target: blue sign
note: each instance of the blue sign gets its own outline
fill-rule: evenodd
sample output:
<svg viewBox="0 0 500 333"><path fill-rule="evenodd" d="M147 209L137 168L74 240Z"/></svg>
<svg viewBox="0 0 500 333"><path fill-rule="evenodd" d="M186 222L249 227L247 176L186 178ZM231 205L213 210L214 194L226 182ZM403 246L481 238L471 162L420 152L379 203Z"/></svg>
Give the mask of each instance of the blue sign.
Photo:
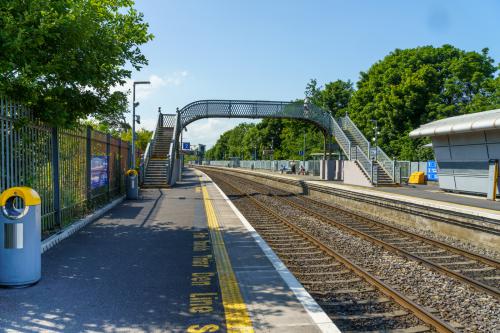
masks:
<svg viewBox="0 0 500 333"><path fill-rule="evenodd" d="M299 151L299 156L303 156L304 155L304 151L300 150L302 151Z"/></svg>
<svg viewBox="0 0 500 333"><path fill-rule="evenodd" d="M188 142L183 142L182 145L182 149L185 150L190 150L190 143Z"/></svg>
<svg viewBox="0 0 500 333"><path fill-rule="evenodd" d="M91 190L98 188L108 185L108 156L92 156L91 161Z"/></svg>
<svg viewBox="0 0 500 333"><path fill-rule="evenodd" d="M428 161L427 164L427 179L430 181L437 181L438 179L437 169L437 165L436 161Z"/></svg>

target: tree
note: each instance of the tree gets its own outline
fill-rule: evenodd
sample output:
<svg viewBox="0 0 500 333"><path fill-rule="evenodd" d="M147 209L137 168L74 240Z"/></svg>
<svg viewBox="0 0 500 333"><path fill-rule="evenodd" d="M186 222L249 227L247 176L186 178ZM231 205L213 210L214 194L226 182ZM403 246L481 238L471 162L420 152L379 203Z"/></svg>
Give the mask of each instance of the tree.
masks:
<svg viewBox="0 0 500 333"><path fill-rule="evenodd" d="M0 93L15 99L33 110L35 116L52 125L69 127L90 115L99 121L112 123L122 117L127 108L126 94L119 92L113 92L111 88L123 84L126 78L130 78L131 70L123 68L126 64L137 71L148 63L138 47L154 37L148 33L148 26L143 20L143 15L134 9L132 0L105 0L95 1L53 0L41 1L19 0L2 0L0 4Z"/></svg>
<svg viewBox="0 0 500 333"><path fill-rule="evenodd" d="M341 80L337 80L326 84L324 88L318 85L316 79L311 79L309 83L306 86L305 94L310 100L310 102L328 111L336 118L344 115L347 109L350 100L354 91L353 84L350 80L346 81Z"/></svg>
<svg viewBox="0 0 500 333"><path fill-rule="evenodd" d="M348 106L351 98L354 92L353 83L349 80L347 81L338 80L326 84L324 89L321 92L320 99L320 106L324 108L330 112L334 118L344 116Z"/></svg>
<svg viewBox="0 0 500 333"><path fill-rule="evenodd" d="M391 156L395 156L401 159L413 159L429 157L429 150L422 150L421 147L425 140L410 140L408 133L422 124L435 120L479 110L493 104L492 97L499 93L495 91L496 81L493 76L496 71L493 60L488 54L488 49L484 49L482 53L463 51L448 44L441 47L428 46L402 50L397 49L375 64L367 72L363 72L357 85L358 89L354 94L349 104L349 112L353 120L365 134L373 137L374 132L372 119L377 119L380 133L378 143Z"/></svg>
<svg viewBox="0 0 500 333"><path fill-rule="evenodd" d="M137 149L144 153L147 147L147 146L151 139L154 131L150 131L143 128L142 128L136 131L136 145ZM132 131L133 130L129 129L124 132L121 133L120 138L125 141L131 142L132 140Z"/></svg>

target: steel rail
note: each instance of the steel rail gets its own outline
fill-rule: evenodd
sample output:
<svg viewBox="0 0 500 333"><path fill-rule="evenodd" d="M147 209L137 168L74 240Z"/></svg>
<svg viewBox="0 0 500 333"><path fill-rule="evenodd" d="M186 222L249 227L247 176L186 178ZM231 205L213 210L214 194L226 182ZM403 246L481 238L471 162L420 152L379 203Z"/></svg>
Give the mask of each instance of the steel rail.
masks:
<svg viewBox="0 0 500 333"><path fill-rule="evenodd" d="M253 173L232 169L231 172L243 175L247 175L275 181L302 188L305 194L314 191L331 195L335 195L342 198L356 201L397 211L411 212L413 214L445 223L460 226L460 227L497 235L500 235L500 230L482 226L469 224L459 221L437 215L431 215L421 210L421 205L397 199L378 198L370 194L356 193L349 190L328 187L323 185L312 184L303 180L296 180L259 173ZM469 214L427 206L426 209L430 212L441 214L444 212L448 215L460 218L472 218ZM500 225L500 221L485 217L480 217L481 221L495 225ZM212 166L197 167L203 169L210 169L222 171L226 171L224 168ZM404 206L410 209L402 209L398 206Z"/></svg>
<svg viewBox="0 0 500 333"><path fill-rule="evenodd" d="M497 298L500 298L500 290L457 272L416 255L357 229L347 225L299 204L293 201L278 195L272 194L275 198L308 214L309 214L326 223L342 229L354 235L362 238L379 245L392 252L398 253L409 259L417 261L429 267L438 272L452 277L468 284L477 290L483 291ZM476 255L449 245L445 244L444 248L450 247L456 251L450 251L461 255L464 252L469 254L468 258L478 261L484 258L488 265L492 261L494 267L498 268L499 263L492 259L477 255L480 258L476 259ZM364 217L360 215L353 213L325 204L316 201L311 199L298 197L293 195L301 200L308 201L317 204L333 208L344 213L350 214L374 224L378 224L378 222ZM427 238L393 227L391 231L400 232L409 237L414 237L426 243ZM268 188L275 191L280 191L287 194L294 194L280 189L276 189L266 185L251 183L255 187ZM435 246L442 246L440 241L428 242ZM232 175L244 182L248 180ZM387 226L385 223L382 227Z"/></svg>
<svg viewBox="0 0 500 333"><path fill-rule="evenodd" d="M312 235L296 226L285 218L252 196L224 180L219 179L237 192L242 194L253 202L256 206L272 215L286 226L319 248L327 254L343 264L348 268L364 279L370 284L375 287L388 297L392 299L398 304L412 312L418 318L427 324L433 327L439 332L458 332L455 328L435 316L396 290L387 285L377 278L362 268L345 257L336 252Z"/></svg>
<svg viewBox="0 0 500 333"><path fill-rule="evenodd" d="M334 206L306 197L298 197L299 199L311 202L314 204L325 207L325 208L339 211L370 223L377 224L382 228L401 233L409 237L415 238L423 242L436 246L444 248L449 251L494 267L500 270L500 261L475 253L464 250L445 243L441 241L436 240L408 231L399 228L388 224L356 213L351 211Z"/></svg>
<svg viewBox="0 0 500 333"><path fill-rule="evenodd" d="M431 268L436 271L440 272L466 283L478 290L483 291L497 298L500 298L500 290L468 277L468 276L459 273L416 255L398 247L390 244L382 240L337 221L333 220L333 219L294 202L290 200L278 196L274 196L279 200L288 204L311 215L324 222L347 231L352 234L379 245L392 252L398 253L408 258L419 262Z"/></svg>

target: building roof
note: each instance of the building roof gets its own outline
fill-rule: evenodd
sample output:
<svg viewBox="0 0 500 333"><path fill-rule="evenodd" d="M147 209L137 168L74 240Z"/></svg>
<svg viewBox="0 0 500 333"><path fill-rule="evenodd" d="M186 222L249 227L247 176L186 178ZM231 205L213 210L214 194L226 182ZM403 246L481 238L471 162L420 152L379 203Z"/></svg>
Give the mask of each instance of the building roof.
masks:
<svg viewBox="0 0 500 333"><path fill-rule="evenodd" d="M413 130L409 135L414 138L418 137L429 136L429 137L436 136L460 133L465 133L483 131L495 129L500 129L500 109L497 109L488 111L469 114L442 119L423 125L417 129Z"/></svg>

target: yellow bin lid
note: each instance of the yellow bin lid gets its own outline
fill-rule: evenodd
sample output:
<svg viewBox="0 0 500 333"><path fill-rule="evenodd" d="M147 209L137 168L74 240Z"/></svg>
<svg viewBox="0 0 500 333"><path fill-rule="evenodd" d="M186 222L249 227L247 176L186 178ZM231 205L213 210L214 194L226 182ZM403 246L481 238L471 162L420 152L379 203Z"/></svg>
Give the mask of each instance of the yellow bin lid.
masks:
<svg viewBox="0 0 500 333"><path fill-rule="evenodd" d="M41 199L38 193L33 189L29 187L12 187L3 192L0 196L0 206L5 206L8 200L13 197L19 197L23 199L25 206L32 206L41 204Z"/></svg>

